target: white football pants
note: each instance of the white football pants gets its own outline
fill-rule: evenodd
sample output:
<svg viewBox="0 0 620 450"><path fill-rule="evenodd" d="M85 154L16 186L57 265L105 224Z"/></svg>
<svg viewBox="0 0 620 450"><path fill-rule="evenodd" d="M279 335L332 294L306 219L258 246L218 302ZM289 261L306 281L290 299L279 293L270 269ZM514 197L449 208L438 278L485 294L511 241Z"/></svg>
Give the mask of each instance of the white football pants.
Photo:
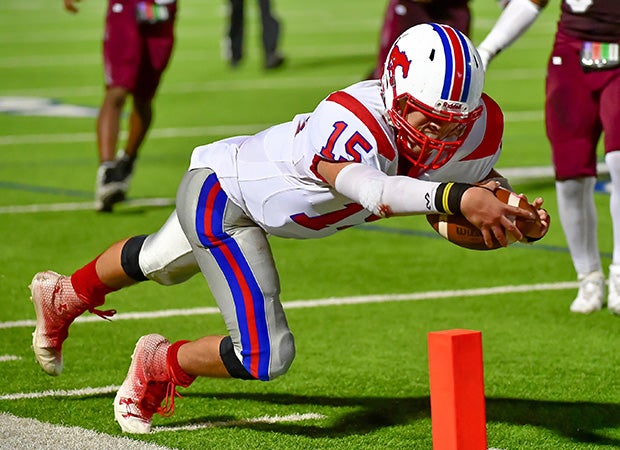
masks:
<svg viewBox="0 0 620 450"><path fill-rule="evenodd" d="M228 199L226 194L221 188L215 173L209 169L197 169L187 172L181 182L177 195L177 207L160 230L146 238L139 256L140 267L147 278L163 284L175 284L185 281L200 270L206 279L221 312L234 346L235 353L247 371L257 379L270 380L286 372L295 356L295 346L280 299L280 281L265 231L250 220L240 208Z"/></svg>

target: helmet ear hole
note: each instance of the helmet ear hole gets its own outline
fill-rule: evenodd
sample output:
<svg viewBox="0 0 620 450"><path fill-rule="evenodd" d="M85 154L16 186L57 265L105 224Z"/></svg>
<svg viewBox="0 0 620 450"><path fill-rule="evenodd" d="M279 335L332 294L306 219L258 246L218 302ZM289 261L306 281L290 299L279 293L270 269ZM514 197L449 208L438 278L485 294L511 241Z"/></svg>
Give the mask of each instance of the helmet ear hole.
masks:
<svg viewBox="0 0 620 450"><path fill-rule="evenodd" d="M430 56L429 54L429 59L430 61L434 61L435 57L435 50L434 47L431 51Z"/></svg>

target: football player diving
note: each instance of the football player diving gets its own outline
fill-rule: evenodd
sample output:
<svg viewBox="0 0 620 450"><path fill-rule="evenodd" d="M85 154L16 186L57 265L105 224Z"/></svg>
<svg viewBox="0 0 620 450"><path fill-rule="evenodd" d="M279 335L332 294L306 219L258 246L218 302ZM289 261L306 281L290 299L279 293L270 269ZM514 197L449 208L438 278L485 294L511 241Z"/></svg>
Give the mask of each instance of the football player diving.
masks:
<svg viewBox="0 0 620 450"><path fill-rule="evenodd" d="M329 94L311 113L298 114L290 121L269 128L255 135L234 137L194 148L188 170L177 189L176 208L158 231L118 241L68 277L49 271L37 273L30 284L37 321L32 344L38 363L49 375L59 375L63 368L62 347L72 321L87 310L105 316L115 312L98 310L111 292L148 280L164 285L180 284L200 272L205 278L226 324L227 334L173 342L158 334L143 335L137 342L127 375L114 400L114 418L126 433L149 433L154 413L172 413L176 386L189 387L197 376L269 381L287 372L295 356L295 344L280 297L280 281L267 236L302 239L321 238L358 224L396 215L461 214L480 229L489 247L495 238L504 246L508 245L507 232L520 240L538 239L547 233L550 220L540 197L532 202L542 224L536 236L523 236L513 218L533 219L534 213L499 201L492 191L506 182L493 168L500 155L504 120L499 106L483 92L484 72L477 50L466 36L449 26L432 23L411 27L396 40L386 60L382 80L366 80Z"/></svg>

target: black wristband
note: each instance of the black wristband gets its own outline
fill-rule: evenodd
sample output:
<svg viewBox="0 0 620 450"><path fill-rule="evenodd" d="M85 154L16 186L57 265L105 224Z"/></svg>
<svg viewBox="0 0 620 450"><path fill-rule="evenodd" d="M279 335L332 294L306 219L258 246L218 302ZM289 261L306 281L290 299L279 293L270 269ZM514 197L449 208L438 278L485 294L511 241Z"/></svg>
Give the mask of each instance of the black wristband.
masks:
<svg viewBox="0 0 620 450"><path fill-rule="evenodd" d="M435 197L435 207L440 213L453 214L459 214L461 211L460 207L461 199L466 190L473 186L467 183L461 183L449 182L447 183L441 183L437 189Z"/></svg>

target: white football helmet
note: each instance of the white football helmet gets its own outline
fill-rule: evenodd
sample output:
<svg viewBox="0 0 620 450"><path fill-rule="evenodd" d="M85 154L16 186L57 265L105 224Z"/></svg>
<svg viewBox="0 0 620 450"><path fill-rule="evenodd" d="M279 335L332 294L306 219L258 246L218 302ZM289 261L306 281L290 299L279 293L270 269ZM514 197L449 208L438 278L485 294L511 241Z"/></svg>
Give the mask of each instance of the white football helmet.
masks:
<svg viewBox="0 0 620 450"><path fill-rule="evenodd" d="M446 25L430 23L415 26L405 31L394 43L386 60L381 81L382 93L389 118L396 131L396 144L399 154L407 158L419 171L439 168L451 158L467 136L475 121L480 117L482 110L481 96L484 82L484 71L479 54L470 40L458 30ZM451 140L441 140L429 137L412 126L407 119L408 114L415 111L421 112L431 120L455 123L459 125Z"/></svg>

